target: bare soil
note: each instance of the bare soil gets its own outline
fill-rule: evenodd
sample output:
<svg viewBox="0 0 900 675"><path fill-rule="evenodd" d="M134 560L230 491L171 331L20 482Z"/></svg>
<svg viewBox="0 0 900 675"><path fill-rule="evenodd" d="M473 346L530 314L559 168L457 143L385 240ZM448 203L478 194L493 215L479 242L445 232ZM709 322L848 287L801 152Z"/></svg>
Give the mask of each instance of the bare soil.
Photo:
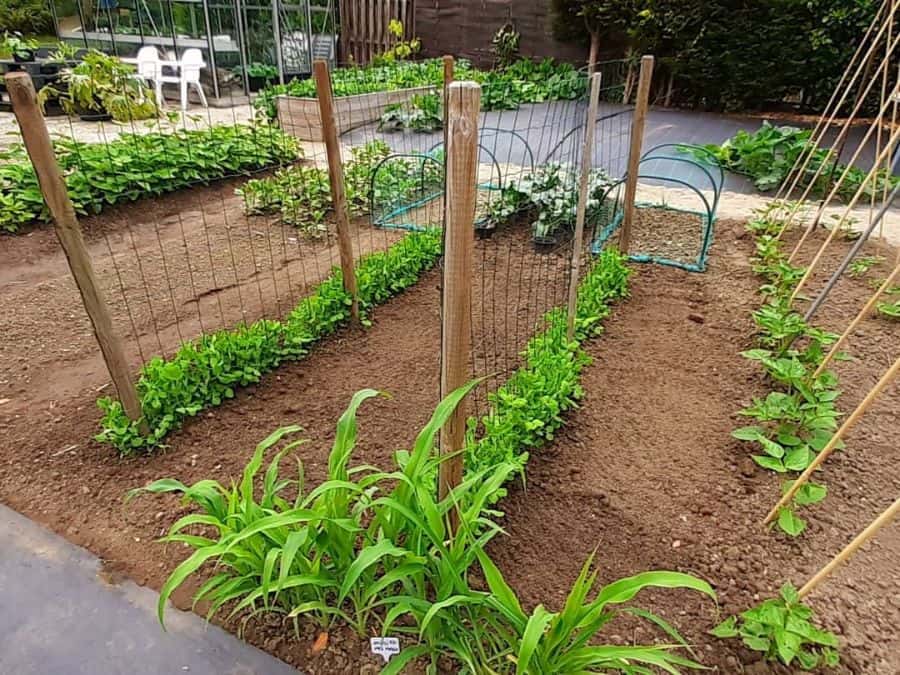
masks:
<svg viewBox="0 0 900 675"><path fill-rule="evenodd" d="M527 487L513 492L504 502L506 537L494 542L491 552L530 606L540 601L558 608L587 556L596 548L602 583L649 569L671 569L697 574L713 583L719 594L720 610L703 598L672 592L649 594L643 602L681 626L704 663L724 673L780 672L734 642L717 641L705 633L718 621L775 594L785 580L801 585L900 494L900 474L892 468L900 458L896 433L900 396L897 385L883 395L847 439L847 450L830 458L818 480L829 487L827 500L803 513L810 529L797 541L763 528L760 522L779 496L779 477L754 465L745 446L729 437L730 430L747 423L734 413L767 390L760 368L737 354L752 345L755 280L747 263L751 242L742 229L720 224L708 272L701 275L655 266L641 266L633 285L633 297L617 309L604 336L588 348L595 360L583 378L587 399L554 443L531 458ZM900 529L896 525L882 534L809 598L829 628L840 634L843 650L842 672L890 675L900 672L900 577L895 566L900 549ZM838 406L847 413L854 408L897 355L900 328L881 318L866 319L848 345L855 360L837 367L844 393ZM816 319L819 326L842 331L872 292L868 281L887 275L884 263L861 279L843 278ZM648 633L626 621L613 626L614 640L648 640ZM846 244L827 255L822 271L833 272ZM825 275L818 274L809 288L810 295L820 287ZM803 250L809 260L822 236Z"/></svg>
<svg viewBox="0 0 900 675"><path fill-rule="evenodd" d="M515 488L503 505L508 536L495 542L491 552L526 603L558 607L585 557L596 547L603 582L652 567L696 572L718 587L722 614L738 611L772 593L786 578L801 584L900 492L896 429L900 391L887 392L848 439L848 449L831 459L821 477L831 491L826 501L809 512L810 530L796 542L763 530L759 523L779 492L778 478L757 468L729 431L741 423L734 413L766 389L759 370L737 354L752 344L750 312L758 303L748 261L753 244L735 224L721 223L706 275L646 265L637 265L632 298L618 307L604 336L589 346L596 362L585 373L586 400L554 443L533 455L526 489ZM284 366L221 407L203 414L172 435L167 450L126 460L90 439L97 429L96 388L107 381L75 295L46 295L69 285L59 255L43 230L18 240L0 239L3 300L16 331L0 352L5 404L0 405L0 500L103 558L110 578L125 576L157 589L188 550L152 542L186 511L172 497L145 497L124 503L124 492L158 478L230 480L238 476L256 443L281 424L300 423L310 441L300 453L310 484L323 480L334 424L354 391L367 386L388 390L394 398L367 404L360 417L359 462L386 465L394 448L408 446L437 401L440 325L439 270L427 274L416 287L376 310L372 329L346 329L316 348L306 360ZM546 309L564 301L566 260L562 253L534 254L524 234L500 232L478 244L476 259L473 372L511 372L518 352ZM810 599L844 644L844 673L900 673L900 580L894 562L900 552L900 533L896 526L887 530ZM303 625L299 639L277 620L248 623L244 638L309 673L372 672L365 642L343 630L334 632L324 653L312 655L315 627ZM712 602L682 593L659 593L641 602L672 620L699 649L700 660L724 673L776 672L736 644L712 640L705 633L718 618ZM849 347L858 360L840 365L843 410L852 409L896 354L898 325L874 318L867 320ZM832 329L845 326L870 291L866 279L844 279L822 311L821 322ZM650 638L629 624L617 624L607 637L621 643ZM256 288L248 267L237 288ZM175 597L178 606L189 607L190 587ZM98 222L120 237L116 223ZM866 276L885 276L883 265ZM123 210L121 218L141 218Z"/></svg>
<svg viewBox="0 0 900 675"><path fill-rule="evenodd" d="M703 219L699 214L667 208L645 206L635 209L632 229L630 251L635 254L646 255L659 259L666 259L685 264L698 264L703 242L705 225Z"/></svg>

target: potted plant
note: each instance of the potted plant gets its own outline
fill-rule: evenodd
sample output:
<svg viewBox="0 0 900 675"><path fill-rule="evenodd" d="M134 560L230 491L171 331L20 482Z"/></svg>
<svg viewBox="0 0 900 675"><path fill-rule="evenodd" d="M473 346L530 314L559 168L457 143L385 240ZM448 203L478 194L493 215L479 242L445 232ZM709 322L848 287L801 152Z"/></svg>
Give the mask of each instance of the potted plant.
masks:
<svg viewBox="0 0 900 675"><path fill-rule="evenodd" d="M257 92L273 83L278 78L278 71L276 66L269 64L254 62L246 66L249 90L252 92ZM244 69L241 65L234 67L233 72L239 77L243 76Z"/></svg>
<svg viewBox="0 0 900 675"><path fill-rule="evenodd" d="M63 69L60 74L61 89L53 85L44 86L39 93L39 102L43 105L50 99L57 98L67 114L78 114L84 121L98 121L111 119L124 122L154 118L158 116L158 109L153 91L136 74L134 68L117 58L91 49L85 56L83 61L74 67Z"/></svg>
<svg viewBox="0 0 900 675"><path fill-rule="evenodd" d="M0 41L0 51L9 52L16 63L25 63L34 61L35 53L39 46L37 41L32 39L24 38L20 32L5 32L2 41Z"/></svg>

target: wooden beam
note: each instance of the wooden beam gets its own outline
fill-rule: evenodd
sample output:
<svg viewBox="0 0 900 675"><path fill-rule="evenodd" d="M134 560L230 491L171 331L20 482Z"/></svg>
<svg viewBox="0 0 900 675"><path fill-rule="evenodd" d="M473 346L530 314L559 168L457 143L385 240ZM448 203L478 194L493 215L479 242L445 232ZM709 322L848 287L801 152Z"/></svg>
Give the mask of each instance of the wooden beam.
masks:
<svg viewBox="0 0 900 675"><path fill-rule="evenodd" d="M344 289L352 297L351 314L354 320L359 320L358 294L350 232L349 213L346 198L341 151L334 111L334 105L330 75L326 60L316 60L314 67L317 95L322 122L322 130L326 148L332 204L335 216L343 284Z"/></svg>
<svg viewBox="0 0 900 675"><path fill-rule="evenodd" d="M640 158L642 149L644 129L649 101L649 94L655 57L651 55L644 55L641 60L640 76L631 133L631 140L624 203L624 214L622 226L620 232L619 247L624 254L629 250L634 211Z"/></svg>
<svg viewBox="0 0 900 675"><path fill-rule="evenodd" d="M141 432L147 433L146 423L142 421L142 409L121 341L114 330L111 316L96 277L67 188L54 152L48 131L38 104L33 83L27 72L8 72L5 77L7 91L22 134L24 144L36 173L42 194L52 216L55 231L80 294L109 373L125 412L132 421L141 420Z"/></svg>
<svg viewBox="0 0 900 675"><path fill-rule="evenodd" d="M576 212L576 219L569 279L567 311L567 338L570 342L574 337L577 306L577 294L579 283L580 267L583 250L584 229L589 191L590 172L592 168L595 128L598 111L601 82L601 73L595 73L589 77L591 82L589 105L586 120L579 181L579 191Z"/></svg>

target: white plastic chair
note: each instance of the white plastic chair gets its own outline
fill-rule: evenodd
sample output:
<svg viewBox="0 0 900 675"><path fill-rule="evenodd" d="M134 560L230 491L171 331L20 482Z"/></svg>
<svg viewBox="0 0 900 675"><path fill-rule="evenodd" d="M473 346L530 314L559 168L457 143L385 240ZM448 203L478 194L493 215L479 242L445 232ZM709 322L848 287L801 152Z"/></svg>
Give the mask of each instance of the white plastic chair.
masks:
<svg viewBox="0 0 900 675"><path fill-rule="evenodd" d="M140 48L137 54L136 61L137 75L140 80L152 82L154 87L157 92L157 105L160 106L164 103L161 98L161 85L157 83L161 74L160 58L157 48L153 46L145 46ZM141 98L143 98L143 87L141 90Z"/></svg>
<svg viewBox="0 0 900 675"><path fill-rule="evenodd" d="M208 107L207 99L200 83L200 72L206 65L201 51L195 47L185 50L179 63L179 75L166 75L163 71L163 67L167 65L166 61L160 61L160 73L156 81L157 99L162 102L162 85L165 83L180 84L180 98L182 111L187 110L188 100L188 86L193 84L204 107Z"/></svg>

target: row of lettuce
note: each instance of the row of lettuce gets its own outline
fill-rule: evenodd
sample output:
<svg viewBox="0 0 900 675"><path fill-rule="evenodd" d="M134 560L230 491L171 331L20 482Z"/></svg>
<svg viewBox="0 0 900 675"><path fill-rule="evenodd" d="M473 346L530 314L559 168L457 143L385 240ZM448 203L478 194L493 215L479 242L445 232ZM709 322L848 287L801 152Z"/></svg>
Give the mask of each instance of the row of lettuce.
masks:
<svg viewBox="0 0 900 675"><path fill-rule="evenodd" d="M489 70L478 69L466 60L458 60L455 64L454 79L477 81L482 87L481 109L488 111L515 110L522 104L579 99L586 92L586 79L583 73L570 64L548 58L540 61L520 59L507 66ZM427 59L420 61L404 61L369 67L351 67L336 69L332 74L332 85L334 96L339 97L415 88L442 88L444 76L443 60ZM315 81L298 79L287 83L274 85L263 90L254 101L254 106L273 120L276 116L275 98L282 95L310 98L316 97Z"/></svg>

